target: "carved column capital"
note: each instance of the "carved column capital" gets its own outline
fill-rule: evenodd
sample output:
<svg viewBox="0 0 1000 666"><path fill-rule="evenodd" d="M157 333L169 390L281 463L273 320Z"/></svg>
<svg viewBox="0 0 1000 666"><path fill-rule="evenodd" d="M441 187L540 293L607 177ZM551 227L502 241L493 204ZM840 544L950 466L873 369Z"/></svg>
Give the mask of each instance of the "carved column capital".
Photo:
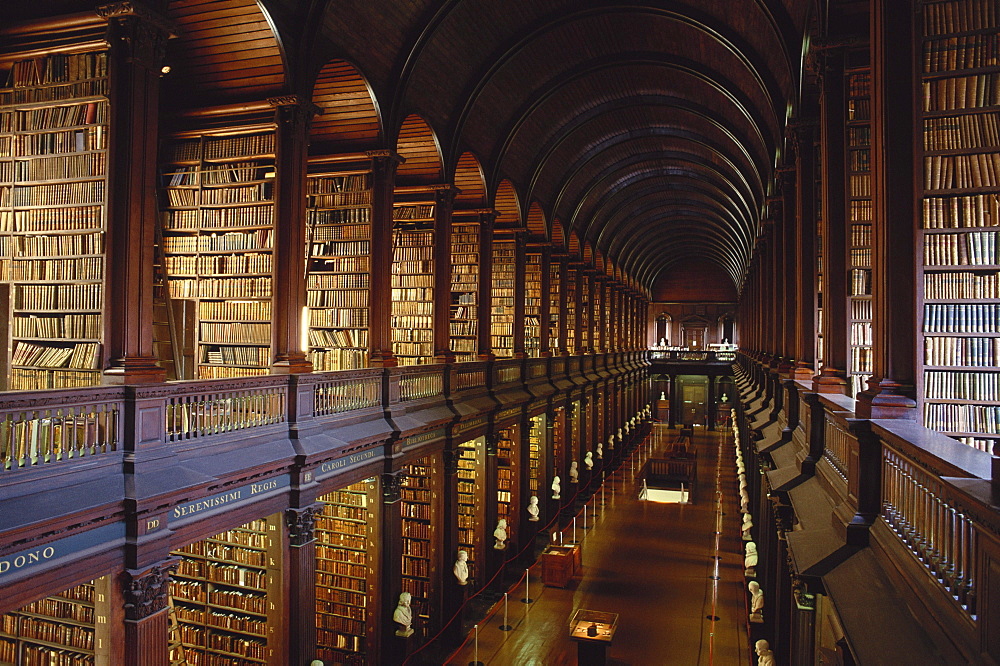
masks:
<svg viewBox="0 0 1000 666"><path fill-rule="evenodd" d="M285 509L285 521L288 528L288 534L290 545L294 547L300 547L315 541L314 531L316 519L322 511L322 505L317 503L306 507Z"/></svg>
<svg viewBox="0 0 1000 666"><path fill-rule="evenodd" d="M406 477L406 473L402 470L395 472L382 474L382 488L383 500L385 504L391 504L400 501L402 484Z"/></svg>
<svg viewBox="0 0 1000 666"><path fill-rule="evenodd" d="M180 557L173 557L143 569L126 569L123 590L125 616L127 621L138 622L147 618L167 608L169 595L169 577L171 572L176 569L180 561Z"/></svg>
<svg viewBox="0 0 1000 666"><path fill-rule="evenodd" d="M444 449L442 453L444 474L447 476L453 476L457 474L459 468L460 452L458 449Z"/></svg>
<svg viewBox="0 0 1000 666"><path fill-rule="evenodd" d="M108 41L110 45L124 48L128 59L149 69L159 71L165 58L167 40L176 33L175 25L166 17L142 2L124 1L107 4L97 8L96 13L102 18L108 21Z"/></svg>

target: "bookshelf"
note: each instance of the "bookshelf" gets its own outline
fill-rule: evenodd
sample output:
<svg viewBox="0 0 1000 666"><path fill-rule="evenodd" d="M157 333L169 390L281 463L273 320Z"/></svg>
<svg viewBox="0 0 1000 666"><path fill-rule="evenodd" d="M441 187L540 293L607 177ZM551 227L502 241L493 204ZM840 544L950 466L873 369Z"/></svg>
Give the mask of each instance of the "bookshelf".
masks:
<svg viewBox="0 0 1000 666"><path fill-rule="evenodd" d="M479 509L483 505L485 497L485 487L481 472L485 467L484 453L485 445L485 437L479 437L459 444L459 453L457 479L458 523L458 548L468 551L469 576L474 580L479 580L479 564L484 562L483 537L484 531Z"/></svg>
<svg viewBox="0 0 1000 666"><path fill-rule="evenodd" d="M542 414L530 418L529 424L528 443L529 448L528 455L528 489L529 495L537 496L540 500L544 500L548 485L545 471L546 467L545 447L546 416Z"/></svg>
<svg viewBox="0 0 1000 666"><path fill-rule="evenodd" d="M178 568L171 576L170 592L176 626L172 642L180 647L187 663L202 663L223 666L244 666L248 664L274 664L280 653L269 637L282 622L280 602L283 582L281 567L281 515L277 514L264 519L259 519L186 546L172 553L181 558Z"/></svg>
<svg viewBox="0 0 1000 666"><path fill-rule="evenodd" d="M170 301L190 301L195 305L194 332L194 378L207 379L267 375L271 364L271 296L273 261L273 238L274 131L259 130L246 132L194 133L174 136L164 148L166 160L162 167L163 237L164 264Z"/></svg>
<svg viewBox="0 0 1000 666"><path fill-rule="evenodd" d="M100 578L68 589L59 594L35 601L0 617L0 664L13 664L28 666L90 666L94 664L110 664L109 617L110 611L109 576Z"/></svg>
<svg viewBox="0 0 1000 666"><path fill-rule="evenodd" d="M364 666L376 652L375 629L378 625L377 611L378 605L378 484L376 478L370 478L319 497L322 508L315 525L316 549L316 608L317 658L332 663L339 663L348 666Z"/></svg>
<svg viewBox="0 0 1000 666"><path fill-rule="evenodd" d="M453 216L451 258L452 268L450 318L450 349L455 354L456 362L469 362L478 360L478 293L480 273L479 248L480 227L478 223L462 217L461 211L454 211Z"/></svg>
<svg viewBox="0 0 1000 666"><path fill-rule="evenodd" d="M512 358L514 351L515 273L516 243L513 237L496 230L492 247L491 306L491 346L497 358Z"/></svg>
<svg viewBox="0 0 1000 666"><path fill-rule="evenodd" d="M813 209L816 220L816 237L815 241L816 273L815 284L817 293L815 303L816 310L815 317L815 370L818 374L822 368L824 355L823 323L824 309L824 279L823 238L827 231L823 212L824 208L822 198L824 189L822 184L823 172L823 153L824 147L821 139L820 132L816 132L813 153L815 161L813 167L816 182L813 191L815 197Z"/></svg>
<svg viewBox="0 0 1000 666"><path fill-rule="evenodd" d="M437 538L440 516L438 502L440 494L440 475L433 458L426 457L404 466L406 477L402 485L400 506L402 525L402 590L410 593L414 618L413 629L422 640L427 638L436 612L437 586L439 582L437 567Z"/></svg>
<svg viewBox="0 0 1000 666"><path fill-rule="evenodd" d="M549 327L549 350L555 355L559 353L561 341L559 331L560 326L561 300L560 266L563 264L559 261L554 259L550 261L549 270L550 279L549 282L549 320L547 324Z"/></svg>
<svg viewBox="0 0 1000 666"><path fill-rule="evenodd" d="M356 369L366 367L369 348L368 327L371 261L371 214L372 186L370 169L333 171L328 164L318 163L310 166L307 184L307 215L306 246L308 328L308 354L314 369L326 371Z"/></svg>
<svg viewBox="0 0 1000 666"><path fill-rule="evenodd" d="M922 3L922 59L923 187L921 236L924 251L921 288L923 370L917 382L924 426L940 431L980 450L995 454L1000 432L1000 258L997 248L1000 223L1000 126L997 113L1000 97L996 83L1000 75L995 45L1000 29L1000 17L991 3L927 2Z"/></svg>
<svg viewBox="0 0 1000 666"><path fill-rule="evenodd" d="M871 172L871 76L869 67L851 69L846 73L847 99L847 172L849 230L848 265L850 270L849 323L848 337L850 349L848 376L852 396L866 389L872 370L872 347L871 250L872 224Z"/></svg>
<svg viewBox="0 0 1000 666"><path fill-rule="evenodd" d="M542 281L542 252L530 251L525 256L524 318L524 338L525 352L528 357L539 357L541 350Z"/></svg>
<svg viewBox="0 0 1000 666"><path fill-rule="evenodd" d="M587 279L593 283L591 307L587 309L590 311L589 317L592 318L593 325L592 344L591 350L596 353L603 348L603 332L602 327L604 323L603 300L603 282L597 276L592 276Z"/></svg>
<svg viewBox="0 0 1000 666"><path fill-rule="evenodd" d="M101 382L104 297L106 267L108 126L110 119L108 60L106 52L55 54L13 63L5 88L0 88L0 313L9 333L0 376L3 390L29 390L97 385Z"/></svg>
<svg viewBox="0 0 1000 666"><path fill-rule="evenodd" d="M590 335L591 335L590 325L592 314L592 301L591 284L592 276L581 268L576 270L578 281L576 288L577 303L576 307L579 324L579 329L576 333L576 349L581 353L592 351Z"/></svg>
<svg viewBox="0 0 1000 666"><path fill-rule="evenodd" d="M576 268L565 265L565 271L566 275L565 292L563 298L565 305L564 311L566 319L565 333L566 337L566 349L569 355L575 355L577 352L577 319L576 315L578 304L578 286L577 276L578 272Z"/></svg>
<svg viewBox="0 0 1000 666"><path fill-rule="evenodd" d="M519 508L522 503L518 493L519 483L520 427L515 425L497 431L497 518L507 520L507 532L512 544L517 542L515 537L521 512Z"/></svg>
<svg viewBox="0 0 1000 666"><path fill-rule="evenodd" d="M563 406L555 410L551 417L551 426L552 430L551 441L551 454L552 474L560 476L564 488L569 489L567 471L569 466L566 457L566 411Z"/></svg>
<svg viewBox="0 0 1000 666"><path fill-rule="evenodd" d="M435 209L433 201L414 201L394 204L393 213L391 293L392 297L391 322L393 352L400 365L416 365L432 363L434 358L434 329L433 320Z"/></svg>

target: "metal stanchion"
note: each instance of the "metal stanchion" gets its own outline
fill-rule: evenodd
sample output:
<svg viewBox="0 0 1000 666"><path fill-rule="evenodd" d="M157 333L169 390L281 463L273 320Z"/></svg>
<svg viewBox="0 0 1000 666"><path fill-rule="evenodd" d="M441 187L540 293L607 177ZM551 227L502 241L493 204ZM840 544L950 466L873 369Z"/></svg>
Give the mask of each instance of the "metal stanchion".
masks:
<svg viewBox="0 0 1000 666"><path fill-rule="evenodd" d="M525 592L525 597L521 599L521 603L530 604L535 601L530 597L529 584L530 586L530 569L526 569L525 584L526 587Z"/></svg>
<svg viewBox="0 0 1000 666"><path fill-rule="evenodd" d="M478 651L478 623L474 627L474 661L470 662L468 666L486 666L479 660Z"/></svg>
<svg viewBox="0 0 1000 666"><path fill-rule="evenodd" d="M503 624L500 625L499 629L502 631L510 631L514 628L509 624L508 617L508 594L504 592L504 619Z"/></svg>

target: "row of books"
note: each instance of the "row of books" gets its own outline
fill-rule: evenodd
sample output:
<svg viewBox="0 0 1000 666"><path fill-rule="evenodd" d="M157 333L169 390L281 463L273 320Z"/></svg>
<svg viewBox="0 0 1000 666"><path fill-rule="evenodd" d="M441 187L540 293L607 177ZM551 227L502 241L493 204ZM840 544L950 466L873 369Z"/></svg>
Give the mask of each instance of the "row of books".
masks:
<svg viewBox="0 0 1000 666"><path fill-rule="evenodd" d="M851 266L855 268L871 268L871 248L852 248L850 252L851 256Z"/></svg>
<svg viewBox="0 0 1000 666"><path fill-rule="evenodd" d="M923 47L923 73L929 73L990 67L1000 64L998 57L995 34L972 34L925 40Z"/></svg>
<svg viewBox="0 0 1000 666"><path fill-rule="evenodd" d="M56 180L63 179L91 179L103 177L106 173L106 156L104 152L90 152L84 154L16 160L12 163L4 163L12 165L11 172L7 178L0 177L0 180L12 180L16 183L31 181Z"/></svg>
<svg viewBox="0 0 1000 666"><path fill-rule="evenodd" d="M924 320L923 331L928 332L961 332L984 333L1000 332L1000 304L924 304Z"/></svg>
<svg viewBox="0 0 1000 666"><path fill-rule="evenodd" d="M101 179L92 181L31 185L33 186L15 185L11 190L11 205L16 207L27 206L39 207L44 206L59 206L81 204L98 204L103 203L106 197L106 183Z"/></svg>
<svg viewBox="0 0 1000 666"><path fill-rule="evenodd" d="M367 330L343 329L330 330L322 329L310 329L308 334L309 340L309 344L314 347L335 347L360 348L367 349L368 345L368 337Z"/></svg>
<svg viewBox="0 0 1000 666"><path fill-rule="evenodd" d="M17 235L0 237L0 255L4 256L25 257L38 257L84 255L99 255L103 253L104 247L104 234L100 232L92 233L47 235Z"/></svg>
<svg viewBox="0 0 1000 666"><path fill-rule="evenodd" d="M864 374L872 373L872 351L870 347L853 347L851 351L850 365L849 370L852 375Z"/></svg>
<svg viewBox="0 0 1000 666"><path fill-rule="evenodd" d="M848 202L849 204L849 220L854 223L863 222L871 222L873 218L872 202L869 200L852 200Z"/></svg>
<svg viewBox="0 0 1000 666"><path fill-rule="evenodd" d="M432 288L435 280L433 275L427 274L404 274L396 273L391 276L391 286L401 288Z"/></svg>
<svg viewBox="0 0 1000 666"><path fill-rule="evenodd" d="M264 156L274 154L274 133L263 133L259 134L224 137L205 137L200 140L184 141L174 143L170 159L175 162L198 160L202 155L204 160L215 160L231 158Z"/></svg>
<svg viewBox="0 0 1000 666"><path fill-rule="evenodd" d="M56 285L20 284L14 290L14 309L19 310L43 310L47 311L66 310L100 310L102 306L102 294L103 290L101 284L60 284Z"/></svg>
<svg viewBox="0 0 1000 666"><path fill-rule="evenodd" d="M87 257L54 259L30 259L18 260L0 259L0 280L27 281L98 281L104 278L104 258L100 256Z"/></svg>
<svg viewBox="0 0 1000 666"><path fill-rule="evenodd" d="M868 174L851 174L848 180L849 196L861 198L871 197L871 176Z"/></svg>
<svg viewBox="0 0 1000 666"><path fill-rule="evenodd" d="M79 343L68 346L41 345L20 341L14 343L11 359L12 365L51 368L62 368L97 369L100 359L100 345L96 343Z"/></svg>
<svg viewBox="0 0 1000 666"><path fill-rule="evenodd" d="M951 197L928 197L923 200L923 227L929 229L962 228L1000 226L1000 194L976 194Z"/></svg>
<svg viewBox="0 0 1000 666"><path fill-rule="evenodd" d="M198 304L198 315L201 320L252 321L271 321L271 303L267 301L227 301L223 302L203 301Z"/></svg>
<svg viewBox="0 0 1000 666"><path fill-rule="evenodd" d="M72 388L92 386L99 382L99 373L94 371L72 370L43 370L12 368L10 372L9 383L10 390L34 390L50 388Z"/></svg>
<svg viewBox="0 0 1000 666"><path fill-rule="evenodd" d="M338 223L325 226L316 226L309 229L309 235L312 242L338 240L370 240L371 236L370 224L352 224ZM368 244L346 244L335 246L344 250L346 254L362 254L353 250L363 250L366 255ZM313 253L322 254L317 252Z"/></svg>
<svg viewBox="0 0 1000 666"><path fill-rule="evenodd" d="M202 362L211 365L232 365L266 367L270 365L271 358L270 349L266 347L236 346L211 346L207 343L203 347Z"/></svg>
<svg viewBox="0 0 1000 666"><path fill-rule="evenodd" d="M326 310L316 309L309 310L309 324L313 327L326 327L367 328L369 319L369 312L366 306L357 308L339 308Z"/></svg>
<svg viewBox="0 0 1000 666"><path fill-rule="evenodd" d="M370 269L370 262L367 254L362 256L311 256L312 261L309 266L309 274L322 273L368 273Z"/></svg>
<svg viewBox="0 0 1000 666"><path fill-rule="evenodd" d="M240 207L212 208L189 210L170 210L165 212L165 229L175 231L188 231L245 228L252 228L271 225L273 221L273 206L244 206Z"/></svg>
<svg viewBox="0 0 1000 666"><path fill-rule="evenodd" d="M270 253L247 252L240 254L188 255L174 255L166 256L164 266L171 275L198 275L203 276L272 273L272 257Z"/></svg>
<svg viewBox="0 0 1000 666"><path fill-rule="evenodd" d="M30 134L20 134L13 136L12 146L8 139L12 138L7 136L8 142L3 148L3 154L16 157L28 157L78 153L88 151L100 151L106 149L107 138L108 134L104 125L91 125L82 127L60 131L49 131Z"/></svg>
<svg viewBox="0 0 1000 666"><path fill-rule="evenodd" d="M871 154L869 149L863 150L853 150L849 151L849 158L848 167L851 172L871 172Z"/></svg>
<svg viewBox="0 0 1000 666"><path fill-rule="evenodd" d="M371 189L371 179L369 173L359 173L333 176L324 176L312 175L307 181L307 194L319 194L363 191Z"/></svg>
<svg viewBox="0 0 1000 666"><path fill-rule="evenodd" d="M310 208L307 212L307 219L313 235L324 233L330 228L342 224L363 224L365 229L369 228L371 220L370 208L350 207L352 208L328 209ZM370 231L363 236L358 237L370 237Z"/></svg>
<svg viewBox="0 0 1000 666"><path fill-rule="evenodd" d="M197 236L171 236L163 239L164 250L168 253L221 252L240 250L260 251L272 248L272 229L258 229L253 231L217 233Z"/></svg>
<svg viewBox="0 0 1000 666"><path fill-rule="evenodd" d="M104 209L101 205L58 208L42 208L20 211L0 211L0 233L21 232L81 231L102 229L104 225Z"/></svg>
<svg viewBox="0 0 1000 666"><path fill-rule="evenodd" d="M0 114L0 131L35 132L86 126L95 124L108 125L110 106L105 100L16 110L13 114ZM41 97L47 96L42 92ZM36 93L29 96L35 97Z"/></svg>
<svg viewBox="0 0 1000 666"><path fill-rule="evenodd" d="M1000 367L1000 338L950 337L928 336L924 340L924 363L929 366L971 367Z"/></svg>
<svg viewBox="0 0 1000 666"><path fill-rule="evenodd" d="M924 272L924 298L929 300L940 299L993 299L1000 298L1000 273L994 272L986 273L962 272L935 273L929 272Z"/></svg>
<svg viewBox="0 0 1000 666"><path fill-rule="evenodd" d="M928 2L923 4L923 17L924 33L931 36L956 32L962 32L995 27L1000 17L1000 11L992 0L953 0L945 2Z"/></svg>
<svg viewBox="0 0 1000 666"><path fill-rule="evenodd" d="M872 345L872 326L870 322L852 322L850 325L850 334L849 339L851 345Z"/></svg>
<svg viewBox="0 0 1000 666"><path fill-rule="evenodd" d="M39 59L32 58L14 62L10 72L9 85L18 88L84 80L108 76L108 61L106 52L67 53L53 53Z"/></svg>
<svg viewBox="0 0 1000 666"><path fill-rule="evenodd" d="M924 426L941 432L1000 434L1000 406L947 404L924 402Z"/></svg>
<svg viewBox="0 0 1000 666"><path fill-rule="evenodd" d="M168 281L170 297L175 298L187 299L194 298L230 298L234 299L257 298L271 298L271 277L257 277L255 278L204 278L199 280L191 279L172 279Z"/></svg>
<svg viewBox="0 0 1000 666"><path fill-rule="evenodd" d="M198 379L225 379L249 376L263 376L269 374L269 369L264 367L258 368L231 368L223 366L209 365L199 365L198 370Z"/></svg>
<svg viewBox="0 0 1000 666"><path fill-rule="evenodd" d="M400 220L423 219L433 218L434 214L434 204L404 205L400 205L396 204L393 209L393 220Z"/></svg>
<svg viewBox="0 0 1000 666"><path fill-rule="evenodd" d="M871 295L871 269L851 269L851 295L856 296Z"/></svg>
<svg viewBox="0 0 1000 666"><path fill-rule="evenodd" d="M311 194L307 196L307 205L312 209L319 209L312 211L318 216L309 218L314 222L320 219L327 219L321 214L322 209L326 209L338 207L350 207L350 210L342 211L349 214L347 221L361 221L368 213L368 209L358 207L371 205L371 191L361 191L360 192L317 194ZM332 216L331 221L337 218Z"/></svg>
<svg viewBox="0 0 1000 666"><path fill-rule="evenodd" d="M976 148L990 148L1000 145L1000 123L994 113L980 113L942 118L928 118L924 120L924 151L952 150Z"/></svg>
<svg viewBox="0 0 1000 666"><path fill-rule="evenodd" d="M925 80L922 85L923 112L950 111L1000 105L1000 74L990 73L939 79Z"/></svg>
<svg viewBox="0 0 1000 666"><path fill-rule="evenodd" d="M962 188L972 188L995 187L1000 183L1000 155L992 152L986 152L967 155L932 155L924 158L924 183L927 190Z"/></svg>
<svg viewBox="0 0 1000 666"><path fill-rule="evenodd" d="M1000 373L990 372L960 372L928 371L924 374L924 394L927 399L936 399L982 401L995 401L1000 399Z"/></svg>
<svg viewBox="0 0 1000 666"><path fill-rule="evenodd" d="M266 345L270 344L271 327L270 323L252 323L242 322L208 323L199 323L200 339L205 343L245 343Z"/></svg>
<svg viewBox="0 0 1000 666"><path fill-rule="evenodd" d="M988 231L977 232L932 234L924 235L924 264L931 266L960 265L994 265L998 263L997 248L997 238L998 232Z"/></svg>

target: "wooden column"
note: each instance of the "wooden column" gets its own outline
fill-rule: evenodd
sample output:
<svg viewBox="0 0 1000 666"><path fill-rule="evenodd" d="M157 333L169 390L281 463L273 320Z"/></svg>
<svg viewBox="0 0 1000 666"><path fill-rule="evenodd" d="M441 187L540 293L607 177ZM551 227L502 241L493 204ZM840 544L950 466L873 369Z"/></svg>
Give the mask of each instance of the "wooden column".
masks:
<svg viewBox="0 0 1000 666"><path fill-rule="evenodd" d="M519 359L526 358L525 345L525 320L524 316L525 308L524 300L526 273L526 234L522 231L517 231L515 237L514 312L513 341L513 357Z"/></svg>
<svg viewBox="0 0 1000 666"><path fill-rule="evenodd" d="M393 470L382 474L382 481L381 485L383 494L381 524L381 582L379 611L377 616L381 631L381 653L385 664L400 664L405 657L407 639L395 637L395 626L392 622L392 616L402 590L402 521L399 503L401 499L401 487L405 477L405 472L401 470Z"/></svg>
<svg viewBox="0 0 1000 666"><path fill-rule="evenodd" d="M306 180L310 121L316 109L312 104L295 96L269 99L275 108L276 134L276 181L274 185L274 259L272 295L273 324L272 329L272 374L284 374L309 372L313 369L302 348L302 313L306 304L305 258Z"/></svg>
<svg viewBox="0 0 1000 666"><path fill-rule="evenodd" d="M479 223L479 257L480 261L479 274L479 284L477 300L478 336L479 351L477 356L481 360L491 360L495 359L492 348L491 334L492 274L492 248L494 223L497 213L481 213Z"/></svg>
<svg viewBox="0 0 1000 666"><path fill-rule="evenodd" d="M289 634L288 657L289 663L306 664L316 658L316 554L314 528L316 518L322 511L320 503L300 508L289 508L284 512L288 538L285 553L285 563L287 568L288 592L288 630Z"/></svg>
<svg viewBox="0 0 1000 666"><path fill-rule="evenodd" d="M795 321L794 364L791 370L792 378L810 382L815 372L817 288L815 239L817 234L817 224L815 206L816 197L815 148L815 123L805 120L795 128L797 166L796 171L796 220L794 240L796 273L794 288L794 297L798 307Z"/></svg>
<svg viewBox="0 0 1000 666"><path fill-rule="evenodd" d="M497 474L498 466L497 461L499 434L495 432L488 432L485 437L486 443L486 456L484 461L483 480L485 491L485 505L478 516L484 523L482 554L481 558L484 564L483 573L483 585L493 577L503 563L506 551L493 549L493 533L498 524L498 506L497 495L498 485Z"/></svg>
<svg viewBox="0 0 1000 666"><path fill-rule="evenodd" d="M372 209L371 276L369 306L369 329L370 363L371 367L396 367L397 361L392 350L391 313L392 305L391 295L393 202L395 171L402 158L389 151L374 151L368 154L372 159ZM391 607L395 608L395 600Z"/></svg>
<svg viewBox="0 0 1000 666"><path fill-rule="evenodd" d="M782 204L781 209L780 250L776 258L776 267L781 276L781 286L777 296L779 307L780 354L781 360L778 366L778 373L783 376L790 374L795 362L796 323L801 305L796 299L797 267L795 248L796 226L797 222L796 215L798 203L796 169L797 157L792 156L794 160L790 165L779 170ZM797 147L794 140L790 142L792 151Z"/></svg>
<svg viewBox="0 0 1000 666"><path fill-rule="evenodd" d="M823 61L820 106L820 118L822 174L822 199L824 228L822 237L823 285L823 350L821 371L813 381L813 390L822 393L846 394L848 387L846 377L850 355L848 331L849 308L847 249L847 235L848 223L845 203L848 191L845 160L846 150L846 104L844 96L844 51L828 51Z"/></svg>
<svg viewBox="0 0 1000 666"><path fill-rule="evenodd" d="M433 313L434 339L434 358L436 363L454 363L455 356L450 347L451 291L452 268L451 263L452 231L452 215L453 203L457 190L450 186L443 186L435 191L434 278Z"/></svg>
<svg viewBox="0 0 1000 666"><path fill-rule="evenodd" d="M550 270L552 258L551 253L551 247L544 245L541 249L541 297L539 321L540 329L539 335L540 343L540 357L552 357L549 322L551 315L551 306L550 299L551 279Z"/></svg>
<svg viewBox="0 0 1000 666"><path fill-rule="evenodd" d="M145 2L137 2L109 4L98 8L99 15L108 21L110 88L109 95L112 112L108 143L108 233L106 239L106 281L105 286L103 383L115 384L157 383L165 380L166 374L155 358L152 333L154 244L159 217L157 209L157 157L159 133L159 100L161 71L171 24Z"/></svg>
<svg viewBox="0 0 1000 666"><path fill-rule="evenodd" d="M872 194L873 198L872 255L873 374L867 389L858 395L855 414L860 418L916 418L915 390L917 363L916 265L921 259L917 245L917 220L922 219L916 189L922 178L922 167L915 160L914 139L922 136L922 126L916 123L916 75L919 54L914 53L914 13L912 5L891 0L875 0L872 4Z"/></svg>
<svg viewBox="0 0 1000 666"><path fill-rule="evenodd" d="M169 576L178 563L180 558L170 558L140 569L128 569L122 575L122 585L125 615L125 666L151 666L157 664L168 664L168 618Z"/></svg>
<svg viewBox="0 0 1000 666"><path fill-rule="evenodd" d="M444 472L442 518L442 613L443 621L447 622L457 612L464 602L466 594L473 584L459 585L453 573L454 564L458 556L458 475L460 452L457 447L459 442L451 440L448 447L442 451ZM443 629L450 642L460 642L462 637L462 617L456 617L455 621L447 625Z"/></svg>

